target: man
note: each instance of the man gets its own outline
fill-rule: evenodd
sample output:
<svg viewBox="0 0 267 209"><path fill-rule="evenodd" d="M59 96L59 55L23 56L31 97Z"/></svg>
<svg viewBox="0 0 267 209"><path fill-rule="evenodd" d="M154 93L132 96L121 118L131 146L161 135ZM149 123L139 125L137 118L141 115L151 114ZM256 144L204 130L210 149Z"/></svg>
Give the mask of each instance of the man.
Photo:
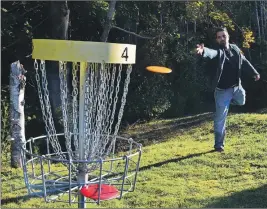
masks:
<svg viewBox="0 0 267 209"><path fill-rule="evenodd" d="M198 44L196 50L198 55L200 55L206 59L215 61L216 65L212 67L214 71L216 71L215 75L213 79L212 85L215 90L214 94L216 106L216 111L214 119L214 129L215 143L214 145L215 151L224 151L226 127L226 119L228 112L230 104L237 105L244 105L246 98L246 93L241 84L241 72L244 72L248 75L255 78L255 82L260 79L260 75L251 64L245 57L241 51L237 46L233 44L229 44L229 36L228 32L226 28L218 28L216 31L216 41L219 47L217 50L211 49L203 46L205 44Z"/></svg>

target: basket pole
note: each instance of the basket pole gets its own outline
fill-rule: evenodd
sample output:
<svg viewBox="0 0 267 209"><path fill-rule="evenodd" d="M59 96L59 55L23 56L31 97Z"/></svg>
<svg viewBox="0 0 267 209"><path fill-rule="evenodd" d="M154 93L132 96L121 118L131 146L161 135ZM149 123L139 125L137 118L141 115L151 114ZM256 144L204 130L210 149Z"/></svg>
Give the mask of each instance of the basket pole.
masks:
<svg viewBox="0 0 267 209"><path fill-rule="evenodd" d="M85 160L84 139L84 112L85 94L85 83L86 75L87 63L85 62L80 62L80 87L79 106L79 160ZM86 164L85 163L81 163L79 167L78 175L78 181L80 186L82 186L86 184L88 179L88 175L85 168ZM78 208L86 208L86 198L80 193L78 196Z"/></svg>

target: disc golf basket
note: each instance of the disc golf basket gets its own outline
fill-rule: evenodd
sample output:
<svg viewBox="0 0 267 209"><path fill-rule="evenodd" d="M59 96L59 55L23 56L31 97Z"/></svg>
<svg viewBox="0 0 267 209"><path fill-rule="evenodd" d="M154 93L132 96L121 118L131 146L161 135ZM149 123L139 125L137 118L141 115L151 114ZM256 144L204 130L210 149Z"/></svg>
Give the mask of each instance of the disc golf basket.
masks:
<svg viewBox="0 0 267 209"><path fill-rule="evenodd" d="M87 202L99 203L103 200L114 199L121 199L124 194L134 191L136 183L141 155L141 144L137 143L132 139L118 136L119 129L124 110L132 66L135 62L136 45L106 43L40 39L34 39L32 56L35 60L34 65L36 72L37 89L46 131L46 135L28 139L22 147L24 178L29 195L39 196L44 198L46 202L55 201L66 202L70 204L77 203L79 208L85 208ZM60 88L61 106L58 111L61 115L64 133L57 133L54 122L55 116L50 104L46 67L46 60L58 61L58 75L60 79ZM46 150L44 154L37 153L35 144L42 145L42 150ZM72 63L71 73L68 73L67 62ZM71 74L71 82L68 80Z"/></svg>

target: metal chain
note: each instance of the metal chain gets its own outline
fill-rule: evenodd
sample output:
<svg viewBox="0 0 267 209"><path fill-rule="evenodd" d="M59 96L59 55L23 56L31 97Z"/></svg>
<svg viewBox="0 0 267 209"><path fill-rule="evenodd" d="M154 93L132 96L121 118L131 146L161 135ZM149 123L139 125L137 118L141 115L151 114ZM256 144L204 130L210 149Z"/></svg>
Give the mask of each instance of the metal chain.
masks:
<svg viewBox="0 0 267 209"><path fill-rule="evenodd" d="M124 109L126 102L126 97L128 93L128 88L130 81L130 75L132 71L132 65L128 65L126 73L127 74L126 77L124 87L123 93L121 101L121 106L119 111L117 125L116 123L114 134L116 136L118 132L120 125L124 110Z"/></svg>
<svg viewBox="0 0 267 209"><path fill-rule="evenodd" d="M102 132L100 141L102 149L101 150L99 153L100 157L105 152L105 148L108 142L109 138L109 134L107 134L107 128L106 123L109 119L108 113L108 109L111 104L109 104L109 99L110 83L111 75L110 66L112 65L108 64L104 64L104 86L104 92L103 99L104 97L103 104L103 117L101 126L101 130Z"/></svg>
<svg viewBox="0 0 267 209"><path fill-rule="evenodd" d="M113 107L112 114L110 120L109 128L109 132L110 134L112 130L112 126L114 122L115 112L117 106L118 96L118 95L120 88L121 75L122 69L122 65L120 64L118 68L119 68L118 71L117 81L115 82L117 82L116 86L114 99L113 103ZM106 150L105 155L105 156L109 155L110 152L112 147L114 147L115 143L116 137L115 131L114 130L113 137L110 137L111 143L110 142ZM116 124L115 128L117 126ZM115 65L114 67L116 67Z"/></svg>
<svg viewBox="0 0 267 209"><path fill-rule="evenodd" d="M77 114L78 108L78 94L79 92L77 82L78 84L78 80L77 73L79 69L79 67L78 63L74 62L73 64L72 73L73 78L72 79L72 85L73 89L72 94L72 101L73 125L73 134L74 146L76 151L79 149L78 136L79 133L78 128L78 112ZM75 152L75 159L79 159L79 154L78 152Z"/></svg>
<svg viewBox="0 0 267 209"><path fill-rule="evenodd" d="M98 110L96 120L96 129L97 131L95 132L96 138L100 138L102 134L101 132L102 126L103 115L104 107L104 102L105 96L104 98L105 93L105 89L106 85L105 80L106 80L104 75L105 75L104 71L105 69L104 67L105 63L101 63L100 69L99 70L100 72L99 77L100 75L98 86L99 84L98 101ZM95 144L96 147L100 147L100 139L98 139Z"/></svg>
<svg viewBox="0 0 267 209"><path fill-rule="evenodd" d="M51 137L51 143L54 150L58 154L60 158L66 159L65 155L62 152L61 147L58 141L54 124L54 121L52 115L51 107L49 97L48 84L46 76L45 61L41 60L40 68L42 73L42 88L44 91L44 100L47 113L48 125L50 125L49 131L48 133Z"/></svg>
<svg viewBox="0 0 267 209"><path fill-rule="evenodd" d="M94 94L92 100L93 107L92 112L91 125L92 123L92 132L90 140L90 156L92 159L93 155L94 150L95 151L96 143L94 143L98 140L97 137L97 131L98 133L97 127L99 119L98 115L97 117L99 107L98 107L100 92L99 93L100 87L101 77L100 79L101 74L100 70L101 70L98 63L95 63L92 65L93 69L92 69L94 72L94 80L92 86L93 84Z"/></svg>
<svg viewBox="0 0 267 209"><path fill-rule="evenodd" d="M104 75L105 79L104 98L104 105L103 103L104 107L103 106L104 110L103 116L104 120L102 120L102 125L101 123L102 129L101 127L103 134L106 134L105 124L107 120L108 114L109 99L110 83L111 74L110 71L110 66L111 65L107 64L103 66L105 67Z"/></svg>
<svg viewBox="0 0 267 209"><path fill-rule="evenodd" d="M38 94L41 108L42 112L43 120L45 124L45 128L47 133L49 133L48 121L47 117L48 118L44 105L43 95L41 87L41 83L39 74L38 70L39 72L39 66L37 61L35 58L34 67L36 71L35 78L36 78ZM48 137L50 141L50 134L48 134Z"/></svg>
<svg viewBox="0 0 267 209"><path fill-rule="evenodd" d="M101 63L88 63L87 67L85 82L85 105L83 113L78 112L79 95L78 80L77 74L79 69L79 63L73 63L72 72L72 113L70 117L71 110L68 107L69 102L67 80L67 74L66 63L60 62L59 65L60 89L61 91L62 109L63 120L67 151L70 157L75 159L79 159L79 139L78 118L80 114L84 114L84 129L82 134L84 134L85 159L95 159L109 154L118 133L123 114L124 109L126 102L126 98L128 91L128 86L130 82L130 76L132 69L131 64L127 68L125 81L121 98L121 102L117 118L116 124L114 124L115 115L119 98L122 68L122 63L118 67L114 64ZM39 68L36 59L34 65L36 72L37 88L44 120L49 139L56 154L61 158L67 159L66 158L62 151L56 135L49 97L44 61L41 61L42 85L38 72ZM73 131L73 142L75 150L75 154L72 149L72 129ZM89 170L91 170L96 167L91 164ZM110 135L114 135L116 137L110 137ZM113 128L114 128L114 132L112 133Z"/></svg>
<svg viewBox="0 0 267 209"><path fill-rule="evenodd" d="M85 154L86 159L91 159L95 157L96 148L97 134L93 133L97 131L96 126L96 124L98 120L96 119L97 115L98 107L97 105L98 101L98 95L99 97L97 90L98 75L96 71L98 68L98 64L96 63L88 63L87 75L86 79L85 88L86 86L85 99L85 125L86 123L85 130L85 141L84 141L86 153Z"/></svg>
<svg viewBox="0 0 267 209"><path fill-rule="evenodd" d="M118 74L116 82L117 82L116 84L115 95L113 101L113 108L111 116L110 121L108 132L111 133L112 129L112 127L114 120L116 108L117 103L118 99L118 95L119 91L121 76L122 69L121 64L119 67Z"/></svg>
<svg viewBox="0 0 267 209"><path fill-rule="evenodd" d="M73 159L73 155L71 147L71 133L69 127L69 121L71 121L70 117L69 119L68 108L68 103L67 76L67 71L66 62L59 61L59 69L60 85L61 95L60 93L61 98L61 102L63 121L64 129L64 133L66 141L65 142L68 153L70 158Z"/></svg>
<svg viewBox="0 0 267 209"><path fill-rule="evenodd" d="M94 72L91 69L92 64L88 63L87 73L86 74L87 76L85 80L85 107L84 109L85 113L84 122L85 124L84 129L85 127L84 133L85 139L84 143L85 149L85 158L89 158L90 153L91 153L90 149L91 149L90 145L91 135L91 125L92 111L92 104L93 104L91 100L92 100L93 90L93 86L91 86L92 81L91 80L93 77Z"/></svg>
<svg viewBox="0 0 267 209"><path fill-rule="evenodd" d="M109 125L111 121L110 120L111 113L111 109L113 101L114 86L116 71L116 66L114 65L112 65L112 74L110 84L109 101L108 100L107 114L105 126L105 132L108 136L111 132L111 127Z"/></svg>
<svg viewBox="0 0 267 209"><path fill-rule="evenodd" d="M84 143L85 149L85 158L88 160L92 160L98 157L98 151L102 148L97 146L97 140L100 140L99 139L96 134L91 133L97 129L93 125L94 120L96 123L96 116L95 114L92 118L92 112L97 110L96 108L94 111L93 104L94 104L98 103L97 97L98 99L98 92L94 92L95 86L97 86L96 80L97 74L94 72L97 70L98 66L97 64L92 64L88 63L88 67L86 75L85 92L85 119L84 123L86 124L84 131L85 139ZM94 164L90 163L92 164L87 165L87 171L89 172L96 169L99 165L98 164Z"/></svg>
<svg viewBox="0 0 267 209"><path fill-rule="evenodd" d="M85 97L85 101L84 105L85 105L84 109L85 113L84 122L84 133L85 139L84 137L85 154L85 158L88 159L91 152L89 151L90 149L90 144L91 126L91 120L90 122L91 116L92 103L90 100L91 98L90 93L93 93L92 87L90 85L90 78L93 72L91 72L91 66L89 62L88 65L85 82L85 91L84 93Z"/></svg>
<svg viewBox="0 0 267 209"><path fill-rule="evenodd" d="M100 127L101 133L99 141L99 147L101 147L100 152L99 150L98 154L100 158L105 150L106 145L108 141L108 135L107 137L105 131L104 127L106 120L106 115L107 117L106 110L108 99L108 90L109 79L107 79L111 76L108 77L108 72L107 74L108 68L107 70L108 65L104 63L102 63L103 71L103 75L102 73L103 78L102 79L103 84L102 93L102 97L101 95L102 101L101 106L102 114L101 112L102 118L100 125L99 123Z"/></svg>
<svg viewBox="0 0 267 209"><path fill-rule="evenodd" d="M42 76L42 84L38 71L39 70L37 61L36 59L34 65L36 72L36 77L38 92L39 97L43 114L43 119L45 123L46 133L47 131L48 138L52 146L54 151L58 154L60 158L65 158L64 154L63 154L59 143L57 138L51 111L51 108L49 98L48 83L46 78L45 63L42 59L41 61L40 68ZM42 92L42 88L44 92L43 94Z"/></svg>
<svg viewBox="0 0 267 209"><path fill-rule="evenodd" d="M88 100L87 99L88 103L86 106L87 110L87 113L88 111L86 121L88 124L88 130L85 134L87 135L85 145L88 151L87 156L85 157L90 158L93 148L93 146L91 146L92 142L94 139L93 131L95 130L96 108L97 100L96 102L97 94L97 90L96 86L97 86L96 82L97 78L96 73L97 64L95 63L88 63L88 72L89 70L88 77L88 81L86 84Z"/></svg>
<svg viewBox="0 0 267 209"><path fill-rule="evenodd" d="M99 126L99 122L101 118L100 110L100 106L101 88L101 73L102 75L101 68L97 65L99 64L95 64L93 70L94 71L95 71L94 87L95 91L95 96L93 100L94 108L95 113L92 119L94 119L96 120L91 122L94 126L95 127L91 130L93 131L89 138L87 142L90 147L90 151L88 154L88 158L92 159L93 158L95 157L95 152L98 146L99 129L98 126Z"/></svg>
<svg viewBox="0 0 267 209"><path fill-rule="evenodd" d="M94 90L93 94L94 92L93 99L93 110L92 115L93 113L92 122L93 126L93 130L95 130L96 126L96 118L97 110L98 94L99 86L98 88L99 82L98 71L97 71L99 68L97 63L94 63L93 65L94 77L94 81L93 86Z"/></svg>

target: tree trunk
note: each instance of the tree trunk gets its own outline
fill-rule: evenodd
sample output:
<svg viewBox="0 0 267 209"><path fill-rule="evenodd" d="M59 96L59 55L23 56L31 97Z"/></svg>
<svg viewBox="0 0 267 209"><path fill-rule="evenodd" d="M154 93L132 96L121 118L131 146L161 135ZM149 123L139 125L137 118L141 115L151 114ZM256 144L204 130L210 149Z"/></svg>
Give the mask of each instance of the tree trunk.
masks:
<svg viewBox="0 0 267 209"><path fill-rule="evenodd" d="M50 4L50 18L51 28L49 28L49 39L67 40L68 39L68 35L69 17L70 11L68 7L67 1L51 1ZM50 97L50 99L53 115L57 118L56 121L59 119L59 113L58 115L61 105L60 89L59 66L58 61L46 61L46 68L48 84L48 88ZM69 69L68 72L69 74Z"/></svg>
<svg viewBox="0 0 267 209"><path fill-rule="evenodd" d="M261 33L260 22L258 12L258 8L257 1L255 1L255 6L256 18L258 30L258 36L260 43L260 51L259 56L260 54L260 60L262 56L262 50L261 37Z"/></svg>
<svg viewBox="0 0 267 209"><path fill-rule="evenodd" d="M114 15L115 11L116 0L112 0L114 1L110 1L109 6L109 10L107 16L106 22L105 23L103 32L100 39L101 42L107 42L109 33L111 28L112 19Z"/></svg>
<svg viewBox="0 0 267 209"><path fill-rule="evenodd" d="M264 37L266 41L267 39L267 1L264 1L263 4L263 11L264 15L263 13L264 19L264 25L263 23L264 27L265 33L265 37Z"/></svg>
<svg viewBox="0 0 267 209"><path fill-rule="evenodd" d="M51 22L51 38L54 39L64 39L64 40L68 39L67 35L69 22L69 17L70 11L68 8L68 6L67 1L57 2L59 1L51 1L50 8L51 8L50 12Z"/></svg>
<svg viewBox="0 0 267 209"><path fill-rule="evenodd" d="M107 42L109 34L112 24L112 20L115 13L115 10L116 0L111 0L113 1L110 1L109 5L109 9L108 11L106 20L104 25L104 29L100 39L101 42ZM97 78L98 76L98 82L100 82L99 78L100 79L101 78L100 75L100 70L96 71L98 72Z"/></svg>
<svg viewBox="0 0 267 209"><path fill-rule="evenodd" d="M265 13L264 17L265 15L265 24L264 24L266 32L266 39L264 40L267 40L267 2L265 2L265 10L263 11L265 11L264 15Z"/></svg>
<svg viewBox="0 0 267 209"><path fill-rule="evenodd" d="M138 8L136 20L136 26L135 31L136 35L138 32L139 20L140 22L139 15L140 15L139 12L139 8ZM135 45L137 45L137 36L135 36Z"/></svg>
<svg viewBox="0 0 267 209"><path fill-rule="evenodd" d="M261 19L260 17L261 21L261 30L263 39L265 39L265 35L264 22L264 4L263 3L265 2L261 1L260 4L260 15Z"/></svg>
<svg viewBox="0 0 267 209"><path fill-rule="evenodd" d="M261 39L261 35L260 24L259 20L258 11L257 1L255 1L255 9L256 19L258 30L258 38Z"/></svg>
<svg viewBox="0 0 267 209"><path fill-rule="evenodd" d="M11 64L10 81L10 119L11 125L10 129L11 133L11 167L14 168L22 167L21 150L21 146L25 141L25 125L24 108L24 104L25 82L26 78L24 75L26 71L25 71L23 67L20 63L21 62L17 61Z"/></svg>
<svg viewBox="0 0 267 209"><path fill-rule="evenodd" d="M249 15L249 27L252 28L252 17L253 16ZM251 2L248 2L249 6L249 12L251 15L252 11L252 6Z"/></svg>
<svg viewBox="0 0 267 209"><path fill-rule="evenodd" d="M187 55L189 53L188 42L189 37L188 32L189 34L188 20L186 20L186 45Z"/></svg>
<svg viewBox="0 0 267 209"><path fill-rule="evenodd" d="M163 9L161 1L159 4L160 18L160 33L164 32L163 31ZM164 37L160 37L161 52L163 55L164 46L163 41Z"/></svg>

